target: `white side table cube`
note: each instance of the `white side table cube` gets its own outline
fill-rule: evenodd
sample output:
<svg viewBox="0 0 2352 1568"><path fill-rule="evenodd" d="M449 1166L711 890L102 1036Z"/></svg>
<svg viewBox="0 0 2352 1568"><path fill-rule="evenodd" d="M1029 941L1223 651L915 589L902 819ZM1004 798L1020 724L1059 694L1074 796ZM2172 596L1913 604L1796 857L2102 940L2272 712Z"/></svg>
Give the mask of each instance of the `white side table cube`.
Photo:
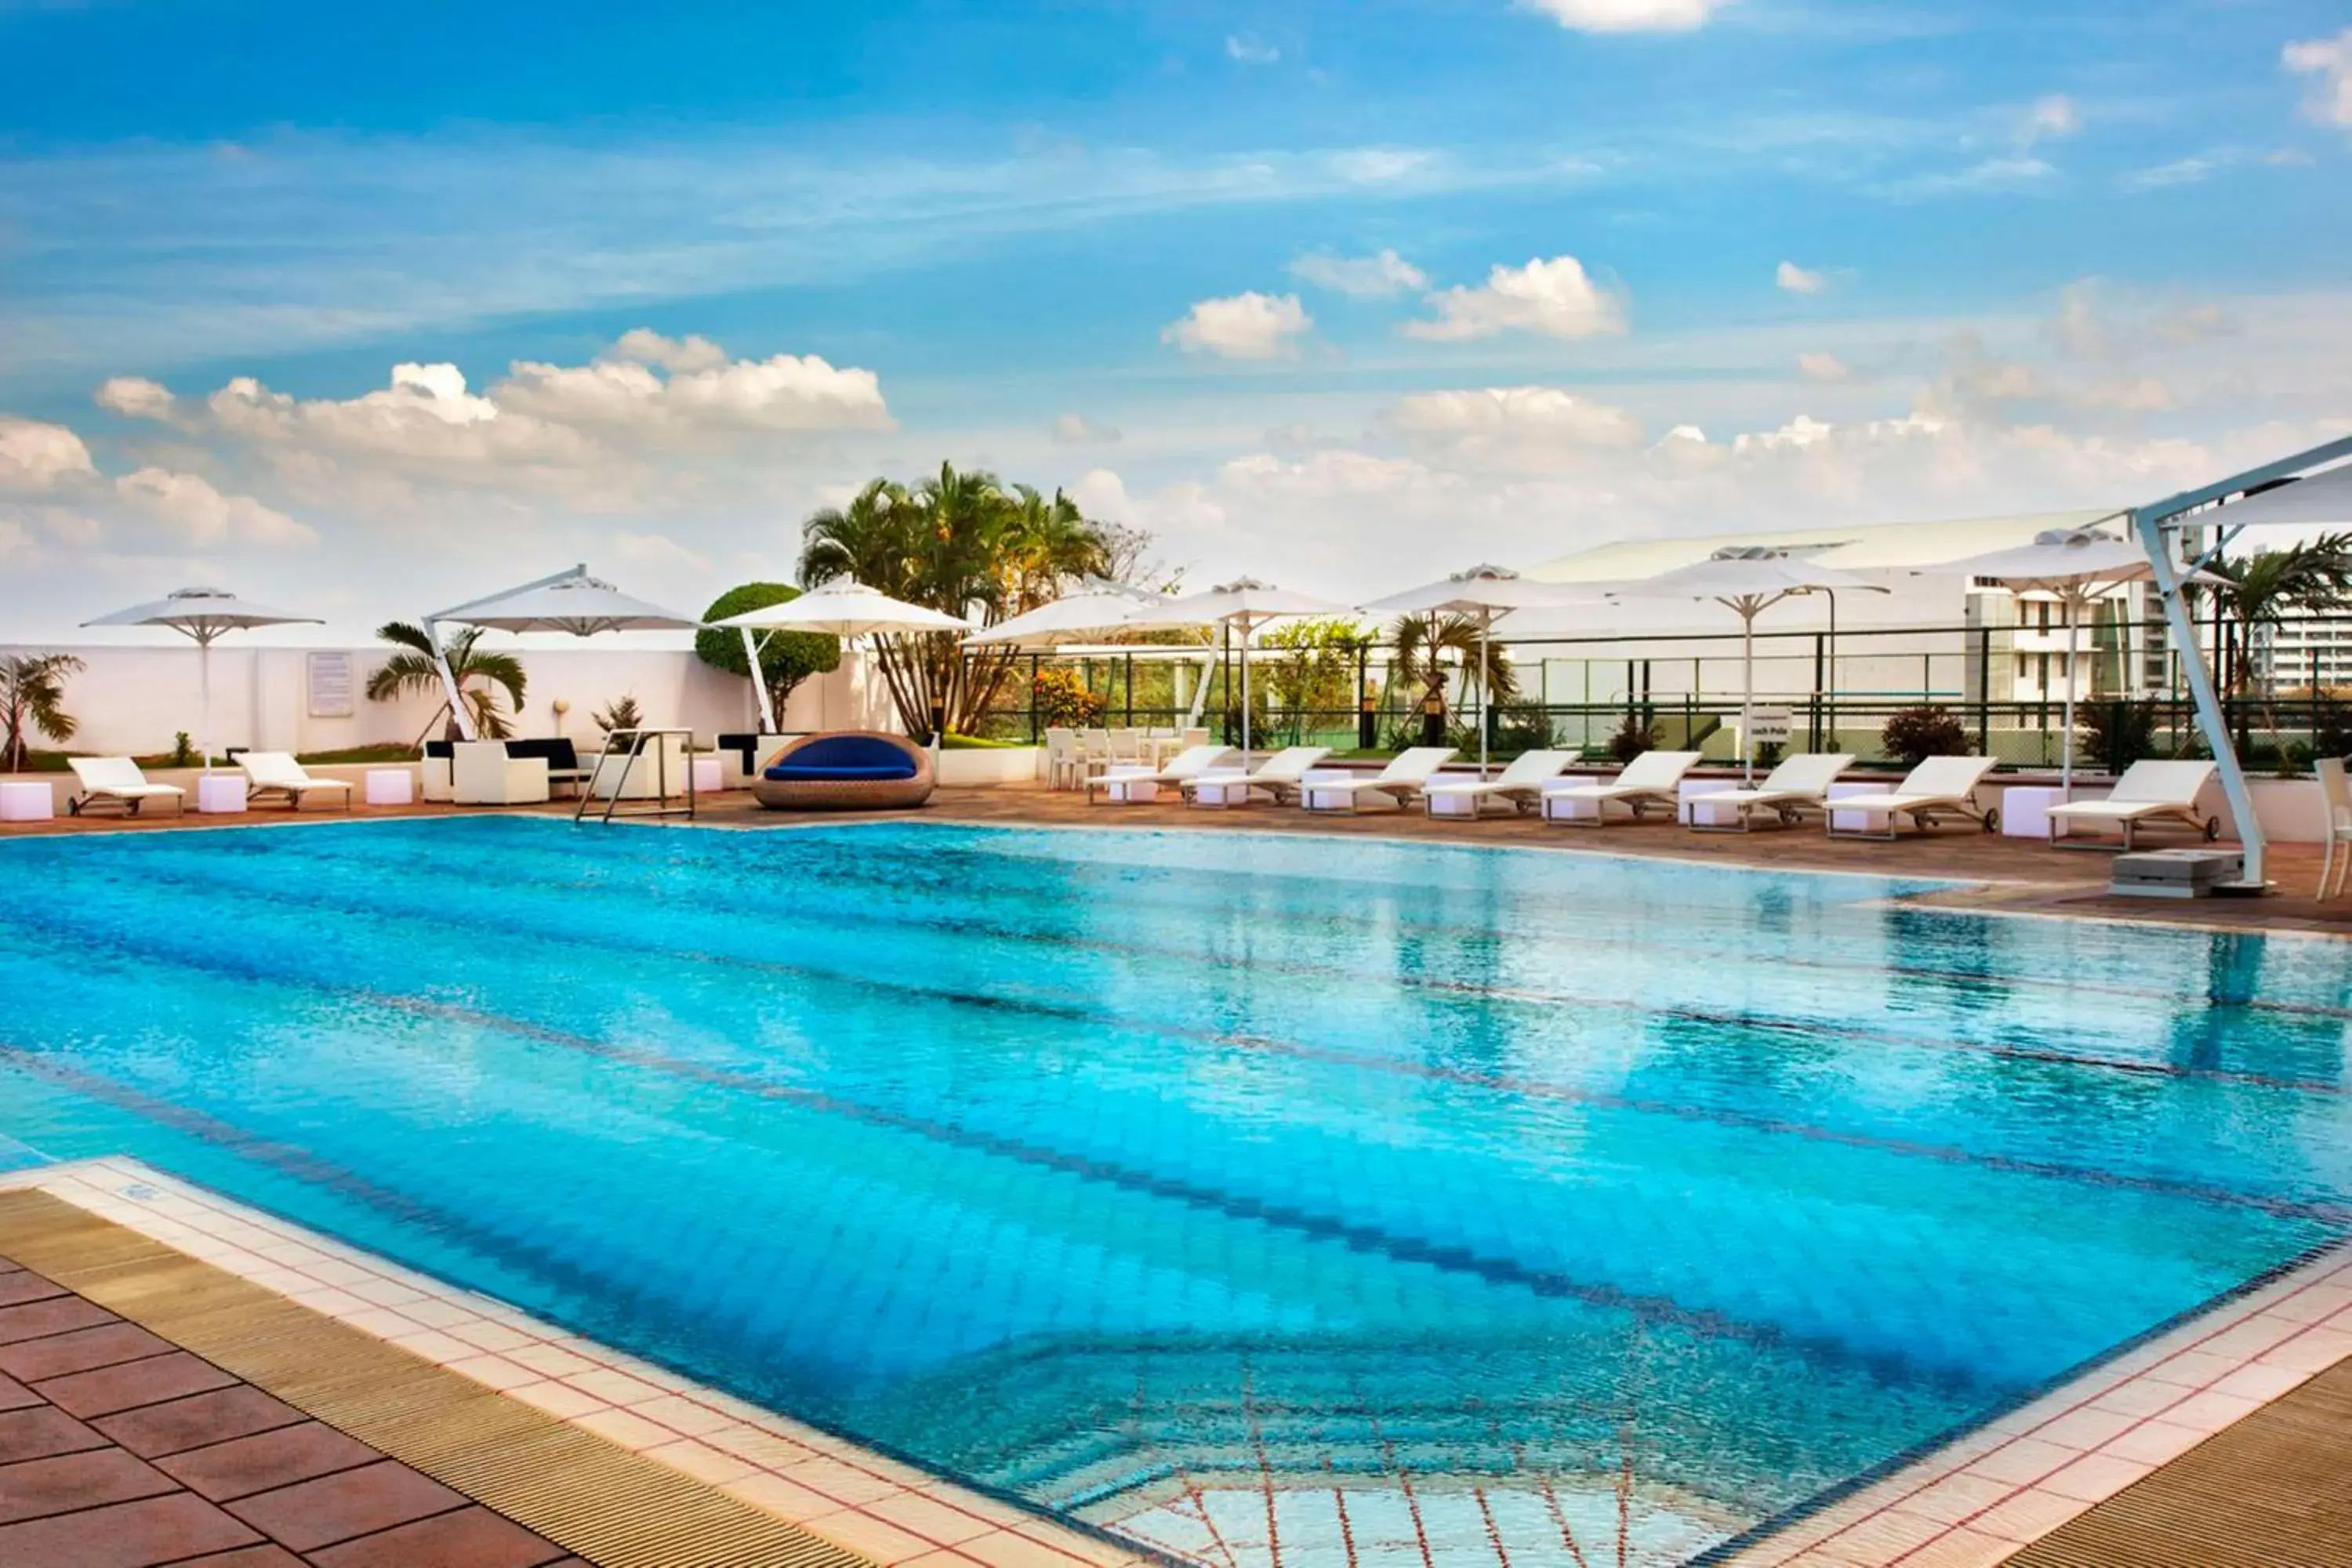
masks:
<svg viewBox="0 0 2352 1568"><path fill-rule="evenodd" d="M1423 793L1426 815L1434 817L1475 818L1480 813L1480 797L1459 792Z"/></svg>
<svg viewBox="0 0 2352 1568"><path fill-rule="evenodd" d="M1602 817L1603 805L1601 801L1563 796L1556 794L1541 796L1541 814L1545 821L1595 821Z"/></svg>
<svg viewBox="0 0 2352 1568"><path fill-rule="evenodd" d="M242 814L247 811L247 783L241 773L236 774L216 773L202 773L197 780L196 810L203 815Z"/></svg>
<svg viewBox="0 0 2352 1568"><path fill-rule="evenodd" d="M1136 764L1121 764L1111 767L1104 776L1105 794L1113 803L1128 805L1149 804L1157 799L1158 786L1150 769Z"/></svg>
<svg viewBox="0 0 2352 1568"><path fill-rule="evenodd" d="M2063 793L2059 788L2043 786L2013 786L2002 791L1999 805L2001 836L2046 839L2050 832L2049 809L2063 800ZM2101 798L2097 791L2087 796L2078 792L2076 799Z"/></svg>
<svg viewBox="0 0 2352 1568"><path fill-rule="evenodd" d="M51 820L54 816L54 795L51 784L46 781L13 781L0 784L0 821L25 822Z"/></svg>
<svg viewBox="0 0 2352 1568"><path fill-rule="evenodd" d="M1862 833L1875 830L1884 831L1887 813L1832 810L1830 826L1836 832ZM1827 789L1826 797L1830 802L1858 795L1888 793L1894 787L1892 783L1864 782L1833 784Z"/></svg>
<svg viewBox="0 0 2352 1568"><path fill-rule="evenodd" d="M1678 784L1676 819L1681 825L1691 826L1695 821L1691 802L1696 796L1718 793L1739 786L1736 783L1718 779L1697 780L1685 779ZM1711 825L1720 817L1727 824L1737 823L1736 812L1727 816L1720 809L1711 809L1704 817L1697 819Z"/></svg>
<svg viewBox="0 0 2352 1568"><path fill-rule="evenodd" d="M696 755L691 761L693 788L698 793L717 793L726 788L722 758L711 755Z"/></svg>
<svg viewBox="0 0 2352 1568"><path fill-rule="evenodd" d="M1213 770L1199 776L1191 797L1194 805L1220 808L1247 805L1251 787L1244 774L1237 771Z"/></svg>
<svg viewBox="0 0 2352 1568"><path fill-rule="evenodd" d="M415 797L415 776L406 768L395 769L371 769L364 774L364 801L371 805L404 805L413 804Z"/></svg>

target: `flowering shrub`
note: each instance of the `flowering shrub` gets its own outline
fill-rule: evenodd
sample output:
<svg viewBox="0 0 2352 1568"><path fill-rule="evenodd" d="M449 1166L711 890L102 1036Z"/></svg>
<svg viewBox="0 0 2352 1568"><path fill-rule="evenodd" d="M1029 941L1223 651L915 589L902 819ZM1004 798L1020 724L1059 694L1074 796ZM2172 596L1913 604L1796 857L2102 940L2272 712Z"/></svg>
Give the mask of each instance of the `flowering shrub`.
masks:
<svg viewBox="0 0 2352 1568"><path fill-rule="evenodd" d="M1040 727L1084 728L1099 726L1105 714L1104 700L1086 688L1076 671L1065 668L1045 668L1038 671L1032 684L1032 703Z"/></svg>

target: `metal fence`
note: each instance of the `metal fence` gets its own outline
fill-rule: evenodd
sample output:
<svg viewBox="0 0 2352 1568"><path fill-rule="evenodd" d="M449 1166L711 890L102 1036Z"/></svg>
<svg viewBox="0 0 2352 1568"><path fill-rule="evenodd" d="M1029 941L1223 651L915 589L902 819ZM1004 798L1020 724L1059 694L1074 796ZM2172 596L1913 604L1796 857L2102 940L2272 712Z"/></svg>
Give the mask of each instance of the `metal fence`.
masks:
<svg viewBox="0 0 2352 1568"><path fill-rule="evenodd" d="M2137 756L2189 754L2201 746L2177 650L2166 647L2164 624L2108 622L2068 635L2035 626L1927 626L1757 632L1754 657L1756 706L1787 710L1789 751L1847 750L1868 761L1884 760L1886 721L1907 709L1938 707L1960 723L1974 749L2013 767L2055 767L2062 759L2064 671L2077 670L2076 765L2124 764ZM1444 731L1449 742L1475 749L1482 721L1497 755L1542 745L1602 755L1629 723L1658 743L1736 760L1744 676L1740 639L1737 633L1503 640L1518 691L1491 704L1454 669ZM1252 733L1265 743L1388 751L1423 739L1420 691L1387 679L1392 649L1378 643L1347 655L1260 648L1251 656ZM1145 648L1027 660L982 729L990 739L1034 742L1046 721L1031 701L1034 672L1050 665L1076 669L1107 725L1178 727L1196 721L1238 742L1241 686L1237 656L1230 649ZM2352 751L2352 702L2334 695L2326 641L2339 628L2352 658L2352 621L2309 623L2302 649L2269 655L2226 700L2236 748L2249 769L2296 772L2315 755Z"/></svg>

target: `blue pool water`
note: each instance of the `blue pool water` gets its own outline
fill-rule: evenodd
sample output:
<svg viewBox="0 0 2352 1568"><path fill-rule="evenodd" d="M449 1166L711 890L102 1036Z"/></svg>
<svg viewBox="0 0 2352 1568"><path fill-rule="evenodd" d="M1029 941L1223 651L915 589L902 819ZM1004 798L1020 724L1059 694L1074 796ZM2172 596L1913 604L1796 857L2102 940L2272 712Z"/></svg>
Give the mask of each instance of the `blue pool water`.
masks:
<svg viewBox="0 0 2352 1568"><path fill-rule="evenodd" d="M1942 912L1896 902L1921 883L1284 836L847 826L735 834L478 818L24 840L0 848L0 1133L58 1158L124 1152L759 1400L1080 1518L1115 1521L1173 1477L1323 1486L1416 1478L1587 1489L1622 1476L1718 1539L2024 1395L2105 1351L2343 1233L2352 1211L2346 1058L2352 944Z"/></svg>

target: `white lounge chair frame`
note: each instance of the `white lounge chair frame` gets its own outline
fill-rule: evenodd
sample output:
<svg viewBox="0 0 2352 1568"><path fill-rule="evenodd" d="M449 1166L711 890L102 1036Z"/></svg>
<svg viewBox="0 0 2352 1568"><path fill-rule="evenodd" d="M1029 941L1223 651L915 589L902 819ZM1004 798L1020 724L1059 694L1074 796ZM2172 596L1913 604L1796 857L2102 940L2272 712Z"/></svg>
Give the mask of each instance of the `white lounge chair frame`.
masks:
<svg viewBox="0 0 2352 1568"><path fill-rule="evenodd" d="M1540 792L1541 803L1555 801L1590 803L1596 808L1592 816L1553 816L1549 803L1542 805L1548 822L1587 827L1606 826L1611 804L1623 805L1638 823L1652 806L1661 807L1670 820L1678 811L1678 791L1685 776L1701 758L1701 752L1653 750L1638 754L1610 781L1550 785Z"/></svg>
<svg viewBox="0 0 2352 1568"><path fill-rule="evenodd" d="M1517 816L1538 806L1541 789L1576 760L1577 752L1559 750L1535 750L1523 752L1512 761L1496 779L1486 781L1435 782L1423 786L1421 795L1425 813L1435 816L1437 801L1467 799L1473 803L1473 816L1482 814L1489 802L1501 802Z"/></svg>
<svg viewBox="0 0 2352 1568"><path fill-rule="evenodd" d="M1331 747L1295 746L1276 752L1249 773L1213 777L1200 775L1182 781L1178 787L1186 804L1198 805L1197 793L1205 785L1220 785L1229 790L1237 785L1247 785L1244 795L1264 790L1277 805L1289 805L1300 793L1302 776L1329 755Z"/></svg>
<svg viewBox="0 0 2352 1568"><path fill-rule="evenodd" d="M1105 773L1090 775L1084 784L1087 799L1091 805L1097 791L1107 791L1110 785L1149 783L1160 785L1181 785L1236 754L1234 747L1206 744L1187 749L1171 761L1166 767L1154 772L1117 774Z"/></svg>
<svg viewBox="0 0 2352 1568"><path fill-rule="evenodd" d="M1685 804L1691 808L1690 826L1698 831L1750 831L1758 813L1769 813L1783 827L1800 825L1805 816L1828 811L1827 789L1857 759L1851 753L1802 753L1784 759L1759 785L1691 796ZM1697 820L1697 808L1701 806L1735 808L1736 822L1731 825L1703 824Z"/></svg>
<svg viewBox="0 0 2352 1568"><path fill-rule="evenodd" d="M238 754L237 762L247 781L247 798L251 803L271 795L283 795L290 810L299 812L309 794L341 792L347 811L353 807L353 785L347 780L310 775L290 753L273 752L248 752Z"/></svg>
<svg viewBox="0 0 2352 1568"><path fill-rule="evenodd" d="M1418 796L1441 766L1456 755L1456 749L1448 747L1412 748L1398 754L1373 778L1318 783L1301 792L1302 804L1310 811L1355 813L1365 797L1385 799L1401 811ZM1335 795L1345 797L1345 805L1318 805L1318 798Z"/></svg>
<svg viewBox="0 0 2352 1568"><path fill-rule="evenodd" d="M121 806L124 816L136 816L146 800L172 799L177 812L185 813L185 792L178 786L147 781L132 757L72 757L68 761L84 793L68 799L68 815L79 817L95 805L112 804Z"/></svg>
<svg viewBox="0 0 2352 1568"><path fill-rule="evenodd" d="M1998 829L1999 811L1979 806L1974 792L1996 764L1994 758L1944 756L1925 759L1891 789L1829 799L1825 830L1831 837L1894 841L1900 837L1899 818L1908 816L1918 830L1930 831L1943 820L1966 820L1987 833ZM1885 828L1840 829L1835 819L1843 812L1884 818Z"/></svg>
<svg viewBox="0 0 2352 1568"><path fill-rule="evenodd" d="M2213 762L2190 760L2144 760L2132 763L2118 779L2105 800L2065 803L2048 809L2050 842L2053 848L2130 852L2136 846L2136 829L2149 822L2179 823L2198 831L2208 843L2220 837L2220 819L2201 812L2196 800L2216 771ZM2067 829L2077 823L2114 825L2121 828L2120 843L2101 839L2069 839Z"/></svg>

